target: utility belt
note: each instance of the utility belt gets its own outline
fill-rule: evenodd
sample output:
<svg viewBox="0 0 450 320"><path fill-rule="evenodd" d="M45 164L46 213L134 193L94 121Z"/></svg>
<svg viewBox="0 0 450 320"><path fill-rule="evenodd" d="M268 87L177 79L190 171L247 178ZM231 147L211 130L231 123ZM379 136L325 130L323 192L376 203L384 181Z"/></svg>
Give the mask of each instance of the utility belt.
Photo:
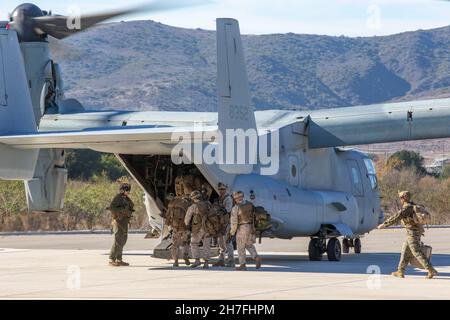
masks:
<svg viewBox="0 0 450 320"><path fill-rule="evenodd" d="M127 218L131 218L132 214L132 212L127 210L122 210L124 211L115 211L110 214L112 214L112 218L116 220L118 219Z"/></svg>

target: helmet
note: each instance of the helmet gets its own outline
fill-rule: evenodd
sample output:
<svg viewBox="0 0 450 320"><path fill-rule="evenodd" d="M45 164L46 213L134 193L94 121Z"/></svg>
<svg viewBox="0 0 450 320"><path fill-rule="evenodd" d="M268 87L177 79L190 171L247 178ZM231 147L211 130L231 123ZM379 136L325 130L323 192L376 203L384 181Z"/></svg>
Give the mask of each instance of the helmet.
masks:
<svg viewBox="0 0 450 320"><path fill-rule="evenodd" d="M122 190L128 192L132 191L131 190L131 185L128 183L122 183L120 187L121 192Z"/></svg>
<svg viewBox="0 0 450 320"><path fill-rule="evenodd" d="M241 191L237 191L233 193L233 198L242 197L244 197L244 193Z"/></svg>
<svg viewBox="0 0 450 320"><path fill-rule="evenodd" d="M225 184L221 182L219 182L218 185L218 189L221 190L227 190L228 186Z"/></svg>
<svg viewBox="0 0 450 320"><path fill-rule="evenodd" d="M405 199L407 201L411 199L411 193L408 191L399 191L398 193L399 197Z"/></svg>
<svg viewBox="0 0 450 320"><path fill-rule="evenodd" d="M190 196L192 200L200 200L202 197L202 193L200 191L196 190L192 192L191 192Z"/></svg>

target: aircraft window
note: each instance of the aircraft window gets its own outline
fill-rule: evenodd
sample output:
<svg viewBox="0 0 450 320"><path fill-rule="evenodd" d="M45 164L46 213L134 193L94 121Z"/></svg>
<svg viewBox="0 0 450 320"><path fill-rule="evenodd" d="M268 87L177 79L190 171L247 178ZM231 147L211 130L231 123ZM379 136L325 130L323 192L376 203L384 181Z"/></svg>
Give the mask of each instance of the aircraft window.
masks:
<svg viewBox="0 0 450 320"><path fill-rule="evenodd" d="M372 190L374 190L378 188L378 184L375 167L374 168L373 162L369 159L367 158L363 160L365 164L367 169L369 179L370 179Z"/></svg>
<svg viewBox="0 0 450 320"><path fill-rule="evenodd" d="M359 184L359 174L357 170L357 168L353 167L351 168L352 172L353 182L355 185Z"/></svg>
<svg viewBox="0 0 450 320"><path fill-rule="evenodd" d="M376 171L372 161L370 159L366 158L365 160L364 158L364 162L366 166L367 170L369 174L374 174L375 176L376 172Z"/></svg>
<svg viewBox="0 0 450 320"><path fill-rule="evenodd" d="M374 175L370 174L369 177L373 191L374 190L378 188L378 183L376 175Z"/></svg>

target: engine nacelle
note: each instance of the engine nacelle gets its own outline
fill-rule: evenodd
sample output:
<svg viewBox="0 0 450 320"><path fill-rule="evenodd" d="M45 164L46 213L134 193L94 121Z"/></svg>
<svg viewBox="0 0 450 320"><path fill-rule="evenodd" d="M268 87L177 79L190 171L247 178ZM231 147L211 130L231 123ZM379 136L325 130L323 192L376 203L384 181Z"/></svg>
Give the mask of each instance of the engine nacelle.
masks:
<svg viewBox="0 0 450 320"><path fill-rule="evenodd" d="M25 182L27 201L29 211L59 211L63 209L64 203L64 198L67 185L67 180L68 172L65 166L64 149L43 149L39 151L39 155L33 178L34 179Z"/></svg>

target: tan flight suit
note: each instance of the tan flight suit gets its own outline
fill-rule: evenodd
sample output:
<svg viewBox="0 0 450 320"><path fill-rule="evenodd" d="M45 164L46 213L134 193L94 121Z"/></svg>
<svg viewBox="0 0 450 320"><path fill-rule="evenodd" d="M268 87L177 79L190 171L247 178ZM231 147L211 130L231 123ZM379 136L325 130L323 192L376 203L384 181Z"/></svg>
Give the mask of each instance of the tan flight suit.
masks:
<svg viewBox="0 0 450 320"><path fill-rule="evenodd" d="M256 241L256 237L253 223L254 215L254 208L252 204L246 200L241 203L234 206L231 213L231 229L230 233L233 235L236 234L237 250L238 251L239 263L242 265L246 263L246 250L250 253L252 258L255 259L259 256L254 245Z"/></svg>
<svg viewBox="0 0 450 320"><path fill-rule="evenodd" d="M192 225L191 232L191 249L192 255L194 259L204 258L205 260L209 260L210 256L211 237L206 233L202 225L203 217L207 214L208 210L208 202L201 200L196 202L195 202L188 208L185 219L185 223L187 226ZM200 250L199 248L200 242L203 242L203 255L200 254Z"/></svg>
<svg viewBox="0 0 450 320"><path fill-rule="evenodd" d="M129 221L134 210L134 203L129 197L122 193L118 193L115 197L111 203L109 208L112 214L112 228L114 236L114 242L111 249L110 254L110 260L115 261L122 261L122 257L123 249L127 241Z"/></svg>
<svg viewBox="0 0 450 320"><path fill-rule="evenodd" d="M227 262L232 263L234 260L234 250L230 235L231 225L228 223L222 235L217 238L217 242L220 250L219 255L219 261L225 261L225 255L227 255ZM225 193L224 197L219 197L218 201L220 206L225 209L227 213L231 215L231 213L233 206L233 201L230 195L226 194Z"/></svg>

